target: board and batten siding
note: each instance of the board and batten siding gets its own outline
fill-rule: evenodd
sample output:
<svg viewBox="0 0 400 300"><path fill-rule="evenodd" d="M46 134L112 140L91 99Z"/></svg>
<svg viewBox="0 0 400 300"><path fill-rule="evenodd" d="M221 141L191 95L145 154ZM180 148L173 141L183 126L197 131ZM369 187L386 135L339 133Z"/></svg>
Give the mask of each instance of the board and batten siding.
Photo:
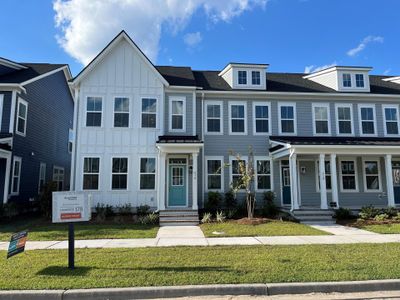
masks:
<svg viewBox="0 0 400 300"><path fill-rule="evenodd" d="M162 135L164 128L164 86L155 73L126 41L122 40L113 50L82 79L79 94L78 121L77 154L75 176L76 190L81 191L83 187L83 157L100 157L100 174L98 191L86 191L93 196L93 206L99 203L117 206L128 204L134 207L141 205L148 205L152 207L157 207L157 189L149 191L140 190L139 179L140 157L157 157L158 152L155 145L159 135ZM128 157L128 185L127 190L111 190L112 157ZM86 100L87 96L99 96L103 98L102 127L86 127ZM157 97L157 128L141 128L141 97ZM114 99L117 96L130 98L129 128L113 128Z"/></svg>

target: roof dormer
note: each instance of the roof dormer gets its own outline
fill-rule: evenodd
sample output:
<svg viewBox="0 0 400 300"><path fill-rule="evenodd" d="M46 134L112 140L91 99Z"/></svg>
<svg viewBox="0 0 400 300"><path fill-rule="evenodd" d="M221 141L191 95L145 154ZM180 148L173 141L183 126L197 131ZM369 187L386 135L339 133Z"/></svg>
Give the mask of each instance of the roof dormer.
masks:
<svg viewBox="0 0 400 300"><path fill-rule="evenodd" d="M235 63L229 63L218 75L220 76L230 85L232 89L243 89L266 90L266 70L269 65L267 64L257 64Z"/></svg>
<svg viewBox="0 0 400 300"><path fill-rule="evenodd" d="M369 71L373 69L370 67L359 67L339 66L335 66L312 73L308 75L304 76L304 78L315 82L340 92L370 92Z"/></svg>

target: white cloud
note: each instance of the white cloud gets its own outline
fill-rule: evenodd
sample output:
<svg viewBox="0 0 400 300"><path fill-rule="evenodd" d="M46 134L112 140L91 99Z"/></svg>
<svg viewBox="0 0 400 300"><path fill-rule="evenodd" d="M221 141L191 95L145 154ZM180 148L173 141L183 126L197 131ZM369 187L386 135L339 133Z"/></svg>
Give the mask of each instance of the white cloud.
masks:
<svg viewBox="0 0 400 300"><path fill-rule="evenodd" d="M189 47L194 47L199 44L202 40L202 36L200 32L192 32L194 33L189 33L185 34L184 38L184 43Z"/></svg>
<svg viewBox="0 0 400 300"><path fill-rule="evenodd" d="M353 57L355 56L365 49L368 44L373 43L382 43L384 42L384 38L380 36L374 36L370 35L366 37L358 44L358 46L347 51L347 55L351 57Z"/></svg>
<svg viewBox="0 0 400 300"><path fill-rule="evenodd" d="M151 60L155 61L158 55L161 32L161 28L167 28L172 34L176 34L183 29L197 10L203 10L212 22L229 22L235 17L256 7L264 8L268 0L155 0L149 1L133 0L55 0L53 4L56 27L61 30L61 35L57 36L58 42L65 51L80 62L86 64L119 32L124 28Z"/></svg>
<svg viewBox="0 0 400 300"><path fill-rule="evenodd" d="M330 64L320 66L310 65L305 67L304 72L305 73L311 73L319 71L333 66L337 65L337 63L336 61Z"/></svg>

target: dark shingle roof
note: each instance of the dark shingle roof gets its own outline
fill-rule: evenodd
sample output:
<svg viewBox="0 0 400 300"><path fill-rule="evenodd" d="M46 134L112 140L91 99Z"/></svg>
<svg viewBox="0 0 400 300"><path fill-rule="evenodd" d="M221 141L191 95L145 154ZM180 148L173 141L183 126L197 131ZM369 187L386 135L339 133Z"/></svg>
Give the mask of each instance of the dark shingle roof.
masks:
<svg viewBox="0 0 400 300"><path fill-rule="evenodd" d="M54 70L62 67L67 65L65 64L58 64L38 63L20 63L28 68L19 70L0 76L0 83L14 83L18 84L36 77Z"/></svg>
<svg viewBox="0 0 400 300"><path fill-rule="evenodd" d="M183 136L176 135L178 136L168 135L162 135L164 136L159 136L158 139L157 143L201 143L203 142L199 139L198 135L193 136L181 135Z"/></svg>
<svg viewBox="0 0 400 300"><path fill-rule="evenodd" d="M168 82L170 85L183 86L196 86L196 81L194 77L193 73L190 67L182 67L162 66L156 66L156 68L160 73Z"/></svg>

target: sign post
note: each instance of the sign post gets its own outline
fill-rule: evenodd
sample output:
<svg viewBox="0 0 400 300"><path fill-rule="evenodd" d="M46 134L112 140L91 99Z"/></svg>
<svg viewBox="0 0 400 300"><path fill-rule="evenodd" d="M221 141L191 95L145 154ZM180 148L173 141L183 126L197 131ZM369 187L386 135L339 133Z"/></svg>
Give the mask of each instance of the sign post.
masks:
<svg viewBox="0 0 400 300"><path fill-rule="evenodd" d="M68 223L68 266L71 270L75 268L74 254L75 250L74 223L79 222L89 221L91 219L91 215L90 194L86 199L85 194L81 193L73 192L53 192L53 203L52 219L53 223Z"/></svg>

